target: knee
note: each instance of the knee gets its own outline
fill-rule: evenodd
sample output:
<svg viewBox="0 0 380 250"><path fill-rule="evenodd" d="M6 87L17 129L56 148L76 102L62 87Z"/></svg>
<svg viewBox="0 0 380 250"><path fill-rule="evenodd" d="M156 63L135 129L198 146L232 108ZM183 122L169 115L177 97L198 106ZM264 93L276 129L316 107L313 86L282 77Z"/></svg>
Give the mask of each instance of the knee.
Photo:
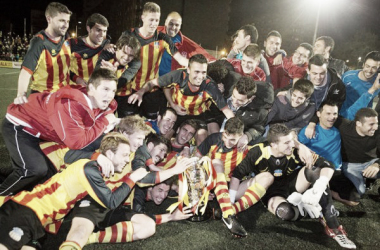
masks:
<svg viewBox="0 0 380 250"><path fill-rule="evenodd" d="M319 178L320 174L321 168L316 168L308 169L310 168L305 168L305 177L306 179L309 183L313 183Z"/></svg>
<svg viewBox="0 0 380 250"><path fill-rule="evenodd" d="M139 239L144 239L149 237L155 234L156 230L156 224L154 220L146 215L142 214L135 214L131 219L132 224L133 222L134 234L134 240Z"/></svg>
<svg viewBox="0 0 380 250"><path fill-rule="evenodd" d="M213 159L212 162L212 164L214 168L217 173L224 173L224 167L223 162L219 159Z"/></svg>
<svg viewBox="0 0 380 250"><path fill-rule="evenodd" d="M300 214L297 208L296 208L287 202L281 202L277 207L275 211L275 215L279 218L286 221L294 221L298 219Z"/></svg>
<svg viewBox="0 0 380 250"><path fill-rule="evenodd" d="M36 179L41 179L46 176L48 171L48 167L45 165L41 164L41 165L36 166L31 169L29 169L30 173L30 175L31 175Z"/></svg>
<svg viewBox="0 0 380 250"><path fill-rule="evenodd" d="M268 189L271 184L272 186L272 182L273 184L274 179L273 175L269 172L264 172L259 174L255 177L255 181L259 184L261 185L266 189Z"/></svg>

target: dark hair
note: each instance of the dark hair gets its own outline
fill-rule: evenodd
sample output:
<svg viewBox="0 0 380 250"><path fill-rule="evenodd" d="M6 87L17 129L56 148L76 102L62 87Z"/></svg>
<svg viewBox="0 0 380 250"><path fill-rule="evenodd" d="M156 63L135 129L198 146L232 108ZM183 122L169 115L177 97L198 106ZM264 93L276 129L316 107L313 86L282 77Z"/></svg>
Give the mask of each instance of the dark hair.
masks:
<svg viewBox="0 0 380 250"><path fill-rule="evenodd" d="M208 75L217 83L221 83L228 73L228 69L226 67L222 62L218 60L208 65L207 74Z"/></svg>
<svg viewBox="0 0 380 250"><path fill-rule="evenodd" d="M136 37L128 34L126 35L122 35L118 40L115 45L117 50L121 50L126 46L130 47L134 52L136 58L140 53L141 43L138 41Z"/></svg>
<svg viewBox="0 0 380 250"><path fill-rule="evenodd" d="M68 8L67 6L57 2L50 2L47 7L45 12L45 16L47 16L54 17L60 13L65 13L71 15L72 15L72 13Z"/></svg>
<svg viewBox="0 0 380 250"><path fill-rule="evenodd" d="M257 90L257 86L255 82L252 77L246 76L242 76L238 81L232 88L237 90L239 94L243 95L247 95L247 97L248 99L255 95L255 94Z"/></svg>
<svg viewBox="0 0 380 250"><path fill-rule="evenodd" d="M364 63L369 59L371 59L378 62L380 61L380 52L378 51L372 51L370 52L366 55L364 59Z"/></svg>
<svg viewBox="0 0 380 250"><path fill-rule="evenodd" d="M309 59L314 55L313 50L313 46L311 44L307 43L302 43L298 46L301 47L303 47L304 48L310 52L308 59Z"/></svg>
<svg viewBox="0 0 380 250"><path fill-rule="evenodd" d="M117 83L118 79L115 73L116 72L110 71L112 70L101 68L97 68L99 69L95 69L91 75L88 81L87 89L88 91L88 87L90 83L91 84L96 88L100 85L101 80L106 80L115 81L115 85Z"/></svg>
<svg viewBox="0 0 380 250"><path fill-rule="evenodd" d="M244 54L249 57L253 58L258 61L261 55L261 51L258 45L254 43L251 43L244 49L243 54Z"/></svg>
<svg viewBox="0 0 380 250"><path fill-rule="evenodd" d="M309 59L308 67L310 71L311 67L312 64L317 66L321 66L326 65L326 69L327 67L327 62L325 58L321 55L319 54L317 54L313 56Z"/></svg>
<svg viewBox="0 0 380 250"><path fill-rule="evenodd" d="M104 25L102 26L109 27L109 23L107 19L102 15L98 13L94 13L88 18L86 22L86 26L87 26L91 29L93 27L97 24Z"/></svg>
<svg viewBox="0 0 380 250"><path fill-rule="evenodd" d="M162 184L166 184L166 185L171 187L173 184L177 184L178 182L178 175L173 175L173 176L160 183L156 184L155 186Z"/></svg>
<svg viewBox="0 0 380 250"><path fill-rule="evenodd" d="M272 36L280 38L282 40L281 34L277 31L275 30L273 30L269 32L266 37L266 40L270 37Z"/></svg>
<svg viewBox="0 0 380 250"><path fill-rule="evenodd" d="M267 141L270 143L276 143L279 141L279 137L286 136L290 134L292 130L289 129L286 125L279 123L277 124L275 124L271 125L269 131L268 130Z"/></svg>
<svg viewBox="0 0 380 250"><path fill-rule="evenodd" d="M335 45L334 39L329 36L320 36L322 37L318 37L316 40L316 41L323 40L325 44L325 48L326 47L330 46L330 52L329 50L330 54L333 50Z"/></svg>
<svg viewBox="0 0 380 250"><path fill-rule="evenodd" d="M319 112L322 112L324 106L335 106L339 108L338 103L332 100L327 99L321 103L318 109Z"/></svg>
<svg viewBox="0 0 380 250"><path fill-rule="evenodd" d="M197 54L193 55L191 58L190 56L189 63L189 68L190 66L193 62L196 62L202 64L206 64L208 63L206 57L202 54Z"/></svg>
<svg viewBox="0 0 380 250"><path fill-rule="evenodd" d="M360 121L362 123L364 122L364 118L369 117L377 117L378 115L378 114L374 109L370 108L363 108L359 110L358 110L356 114L355 113L355 118L354 120L355 122Z"/></svg>
<svg viewBox="0 0 380 250"><path fill-rule="evenodd" d="M176 111L172 108L170 107L166 107L164 108L163 108L159 110L159 114L161 117L162 119L167 113L168 112L172 112L176 117L177 115Z"/></svg>
<svg viewBox="0 0 380 250"><path fill-rule="evenodd" d="M305 79L299 79L298 81L294 83L292 89L294 90L292 91L297 90L304 94L307 100L311 95L312 95L314 91L314 87L313 83L309 80Z"/></svg>
<svg viewBox="0 0 380 250"><path fill-rule="evenodd" d="M170 140L169 140L163 136L155 134L156 133L150 133L147 137L146 144L153 143L154 146L159 146L157 145L164 144L166 147L167 145L167 152L171 152L172 150L171 144Z"/></svg>
<svg viewBox="0 0 380 250"><path fill-rule="evenodd" d="M243 26L238 30L243 30L245 35L245 36L250 35L251 41L251 43L257 43L258 37L258 32L256 28L253 24L248 24Z"/></svg>
<svg viewBox="0 0 380 250"><path fill-rule="evenodd" d="M194 128L195 130L195 132L199 130L200 126L198 122L194 119L188 119L186 120L180 124L179 129L180 129L186 125L188 125Z"/></svg>
<svg viewBox="0 0 380 250"><path fill-rule="evenodd" d="M240 120L241 119L237 117L233 117L229 119L228 119L225 125L225 132L228 134L236 134L240 135L244 133L244 123Z"/></svg>
<svg viewBox="0 0 380 250"><path fill-rule="evenodd" d="M160 6L157 4L153 2L146 2L144 5L143 10L143 14L147 12L150 13L160 13Z"/></svg>

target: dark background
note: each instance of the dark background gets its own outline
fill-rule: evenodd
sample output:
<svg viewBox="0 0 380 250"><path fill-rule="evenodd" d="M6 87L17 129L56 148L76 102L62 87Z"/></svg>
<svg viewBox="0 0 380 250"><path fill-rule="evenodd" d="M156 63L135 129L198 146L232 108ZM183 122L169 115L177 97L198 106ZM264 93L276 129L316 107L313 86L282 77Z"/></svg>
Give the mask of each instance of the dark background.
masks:
<svg viewBox="0 0 380 250"><path fill-rule="evenodd" d="M231 44L230 38L243 24L254 23L259 31L259 39L258 43L261 47L267 33L272 30L277 30L282 34L283 40L282 48L290 53L302 42L312 42L318 9L318 2L322 2L317 36L326 35L333 37L336 43L336 48L332 56L349 61L352 66L356 66L358 57L363 57L368 51L379 49L380 23L380 0L372 0L260 0L156 0L155 2L161 6L161 24L163 24L168 13L172 11L178 11L183 17L182 31L186 35L207 49L229 51ZM106 16L110 23L109 33L114 43L122 31L140 25L139 19L144 0L61 0L60 2L66 4L73 13L69 30L71 34L77 30L79 35L86 35L84 24L89 14L98 12ZM24 18L26 18L26 33L35 33L46 27L44 11L49 1L45 0L33 1L18 0L14 1L9 1L0 0L0 30L5 34L9 32L11 26L14 33L22 36L24 32Z"/></svg>

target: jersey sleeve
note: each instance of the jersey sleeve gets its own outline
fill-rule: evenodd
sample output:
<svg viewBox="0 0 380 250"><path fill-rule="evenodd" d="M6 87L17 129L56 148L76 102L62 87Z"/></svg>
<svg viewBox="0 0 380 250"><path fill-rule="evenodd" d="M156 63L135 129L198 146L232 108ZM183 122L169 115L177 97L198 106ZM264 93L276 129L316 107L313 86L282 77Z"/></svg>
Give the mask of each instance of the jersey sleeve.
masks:
<svg viewBox="0 0 380 250"><path fill-rule="evenodd" d="M204 156L208 155L212 145L214 145L216 142L217 137L220 135L219 133L215 133L210 135L198 146L198 150L201 155Z"/></svg>
<svg viewBox="0 0 380 250"><path fill-rule="evenodd" d="M141 66L141 61L136 59L134 60L133 60L128 64L128 68L123 72L121 76L118 80L118 84L117 87L118 89L126 86L126 84L132 80L134 78Z"/></svg>
<svg viewBox="0 0 380 250"><path fill-rule="evenodd" d="M164 44L164 46L167 52L172 56L176 53L178 52L178 50L175 45L172 41L170 37L166 34L162 32L159 32L158 34L158 38L159 40L163 40Z"/></svg>
<svg viewBox="0 0 380 250"><path fill-rule="evenodd" d="M207 86L206 91L211 97L212 100L217 107L221 110L227 107L227 105L226 101L214 81L210 81Z"/></svg>
<svg viewBox="0 0 380 250"><path fill-rule="evenodd" d="M158 78L158 83L161 88L166 87L168 87L174 83L179 83L182 79L183 75L183 71L181 70L174 70L176 71L172 71Z"/></svg>
<svg viewBox="0 0 380 250"><path fill-rule="evenodd" d="M44 39L42 35L37 35L31 40L29 48L25 56L24 60L22 64L22 68L29 72L31 75L35 71L38 65L39 59L44 48L43 43L43 39Z"/></svg>
<svg viewBox="0 0 380 250"><path fill-rule="evenodd" d="M102 60L108 61L114 58L114 54L107 51L108 50L103 50L99 56L96 65L95 69L99 69L101 65Z"/></svg>
<svg viewBox="0 0 380 250"><path fill-rule="evenodd" d="M234 177L240 180L241 180L246 176L252 173L258 174L259 173L257 169L255 168L255 164L256 160L260 157L261 153L260 147L256 146L249 150L249 151L247 155L243 160L234 170L232 174L232 177Z"/></svg>
<svg viewBox="0 0 380 250"><path fill-rule="evenodd" d="M71 164L78 160L83 159L91 159L94 154L95 151L100 148L101 140L103 139L104 135L104 134L98 138L90 144L85 147L85 148L77 150L70 149L65 155L64 158L64 162L67 164Z"/></svg>
<svg viewBox="0 0 380 250"><path fill-rule="evenodd" d="M57 134L65 145L72 149L81 149L85 147L101 136L106 129L108 125L108 121L104 115L96 119L91 127L86 126L85 121L87 119L95 119L89 116L88 111L79 103L73 100L63 99L54 106L55 110L54 114L50 119L52 125ZM59 122L64 121L66 122Z"/></svg>
<svg viewBox="0 0 380 250"><path fill-rule="evenodd" d="M127 197L134 186L134 182L127 178L125 182L122 183L116 190L112 192L106 185L101 174L97 165L93 162L88 162L84 167L84 172L88 182L92 189L88 190L88 194L101 205L104 207L112 209L117 208Z"/></svg>

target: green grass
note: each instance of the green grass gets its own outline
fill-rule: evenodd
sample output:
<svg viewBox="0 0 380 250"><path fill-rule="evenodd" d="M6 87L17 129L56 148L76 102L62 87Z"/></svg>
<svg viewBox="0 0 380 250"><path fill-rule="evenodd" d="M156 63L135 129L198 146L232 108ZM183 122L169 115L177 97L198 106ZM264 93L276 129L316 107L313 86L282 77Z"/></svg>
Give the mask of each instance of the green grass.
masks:
<svg viewBox="0 0 380 250"><path fill-rule="evenodd" d="M166 250L177 249L181 250L192 249L196 250L207 249L284 249L288 250L297 249L340 249L337 243L325 235L322 227L317 220L306 219L293 223L285 222L280 220L268 212L260 202L253 207L239 215L239 219L250 234L244 239L234 239L221 221L211 220L199 223L194 223L186 221L172 222L157 226L156 234L149 239L123 244L97 244L86 246L84 250L99 249L157 249ZM350 237L357 245L358 249L380 249L380 209L379 196L365 195L357 207L347 207L339 203L335 204L340 213L339 221L343 224ZM11 103L16 95L18 74L19 70L0 68L0 119L4 118L7 106ZM43 249L56 249L65 238L70 225L70 218L64 222L60 232L56 235L48 235L43 245ZM10 166L10 160L1 135L0 136L0 167ZM156 213L164 213L166 208L173 200L168 200L160 207L148 203L148 208Z"/></svg>

